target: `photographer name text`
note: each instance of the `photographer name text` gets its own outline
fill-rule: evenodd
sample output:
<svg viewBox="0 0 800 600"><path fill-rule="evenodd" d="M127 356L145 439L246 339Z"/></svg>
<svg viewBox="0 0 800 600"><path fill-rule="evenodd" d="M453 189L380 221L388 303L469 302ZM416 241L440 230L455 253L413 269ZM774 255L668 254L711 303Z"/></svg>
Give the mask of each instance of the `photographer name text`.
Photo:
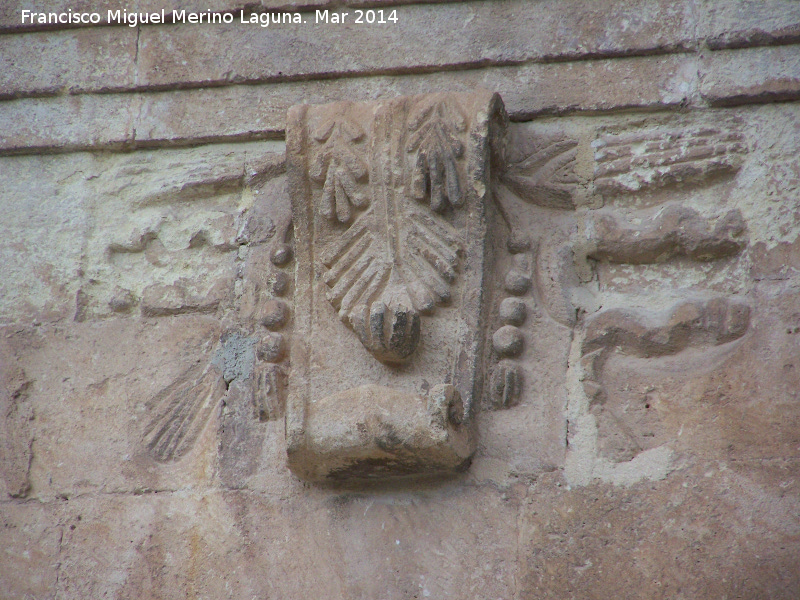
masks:
<svg viewBox="0 0 800 600"><path fill-rule="evenodd" d="M240 9L239 14L207 11L203 12L195 12L184 10L161 11L148 13L132 12L120 9L107 11L106 20L99 12L80 12L69 10L65 12L37 12L29 10L21 10L21 24L40 25L69 25L114 24L135 27L141 24L228 24L235 23L265 27L273 25L309 23L301 12L251 13ZM366 10L357 9L351 12L338 12L326 10L315 10L313 24L394 24L398 22L397 10L370 9Z"/></svg>

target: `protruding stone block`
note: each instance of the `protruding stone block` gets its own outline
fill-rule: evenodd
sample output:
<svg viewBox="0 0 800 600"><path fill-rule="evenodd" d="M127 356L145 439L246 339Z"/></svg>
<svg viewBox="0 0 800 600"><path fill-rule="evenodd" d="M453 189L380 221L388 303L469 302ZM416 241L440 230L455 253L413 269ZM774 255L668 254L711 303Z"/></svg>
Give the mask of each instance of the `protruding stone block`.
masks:
<svg viewBox="0 0 800 600"><path fill-rule="evenodd" d="M482 360L484 340L481 317L487 219L494 141L503 129L506 117L500 98L487 92L469 94L443 93L399 98L372 103L342 102L319 106L301 106L290 109L287 136L287 164L292 202L296 262L294 330L287 416L288 464L297 475L310 480L362 480L452 472L466 467L475 448L475 409L481 390L478 369Z"/></svg>

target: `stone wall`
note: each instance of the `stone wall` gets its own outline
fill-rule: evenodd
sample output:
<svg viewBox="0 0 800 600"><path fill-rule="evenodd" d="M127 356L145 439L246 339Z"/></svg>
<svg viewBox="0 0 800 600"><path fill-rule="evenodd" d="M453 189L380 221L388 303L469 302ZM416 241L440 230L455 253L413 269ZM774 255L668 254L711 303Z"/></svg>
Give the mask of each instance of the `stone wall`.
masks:
<svg viewBox="0 0 800 600"><path fill-rule="evenodd" d="M241 1L9 0L0 7L0 380L0 598L454 598L798 598L800 584L800 4L792 0L579 2L570 0L443 2L272 0L246 4L246 12L300 10L305 24L239 24ZM485 242L493 258L484 275L483 356L477 451L467 472L443 479L329 486L303 482L287 469L284 416L293 357L295 242L285 164L287 110L296 104L359 101L480 88L500 93L509 117L503 163L492 179L493 210ZM21 25L20 10L98 11L110 9L232 11L235 23L71 26ZM397 10L397 24L313 24L317 8L353 14L358 9Z"/></svg>

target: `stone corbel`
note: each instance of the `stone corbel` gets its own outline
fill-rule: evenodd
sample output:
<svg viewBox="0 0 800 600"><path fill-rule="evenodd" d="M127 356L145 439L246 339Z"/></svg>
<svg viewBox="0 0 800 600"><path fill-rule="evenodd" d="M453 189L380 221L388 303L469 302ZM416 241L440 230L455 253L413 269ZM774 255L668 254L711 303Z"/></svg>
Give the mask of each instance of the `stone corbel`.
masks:
<svg viewBox="0 0 800 600"><path fill-rule="evenodd" d="M483 389L483 279L488 266L487 231L493 167L506 119L500 96L481 91L473 93L439 93L367 103L342 102L318 106L298 106L290 109L287 130L287 164L295 237L295 318L286 420L289 467L301 478L313 481L352 481L419 476L438 476L466 469L476 448L476 412Z"/></svg>

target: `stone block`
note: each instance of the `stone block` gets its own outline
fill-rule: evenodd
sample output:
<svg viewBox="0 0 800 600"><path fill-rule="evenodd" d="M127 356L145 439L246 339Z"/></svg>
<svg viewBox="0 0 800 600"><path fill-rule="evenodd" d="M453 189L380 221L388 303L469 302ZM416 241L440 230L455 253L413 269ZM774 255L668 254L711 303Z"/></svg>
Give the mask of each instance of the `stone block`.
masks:
<svg viewBox="0 0 800 600"><path fill-rule="evenodd" d="M30 598L54 598L58 584L59 571L61 564L61 543L66 525L63 521L63 508L55 504L44 505L37 503L18 503L0 502L0 546L3 550L0 554L0 587L4 599L13 600L26 600Z"/></svg>
<svg viewBox="0 0 800 600"><path fill-rule="evenodd" d="M58 98L24 99L7 103L8 110L0 117L6 132L0 139L0 153L35 152L42 149L55 150L186 145L213 142L283 138L286 111L292 105L304 102L324 103L344 97L365 100L378 96L427 93L443 89L465 92L484 86L499 90L504 98L510 116L520 121L536 115L610 111L618 109L673 107L689 102L696 83L696 64L693 58L681 54L663 58L650 57L502 67L429 74L338 79L330 81L271 83L254 86L233 86L141 94L106 94ZM31 124L28 111L38 112L38 119ZM110 131L106 125L110 121L116 126ZM81 122L82 128L68 124Z"/></svg>
<svg viewBox="0 0 800 600"><path fill-rule="evenodd" d="M61 152L93 148L120 149L130 144L134 138L135 116L141 100L134 94L118 95L82 95L45 98L27 98L3 102L3 110L0 114L0 150L3 154Z"/></svg>
<svg viewBox="0 0 800 600"><path fill-rule="evenodd" d="M692 597L794 598L799 581L796 567L798 544L797 494L783 495L776 486L798 468L796 463L782 472L773 471L772 485L755 485L736 472L715 463L700 462L669 480L627 488L600 483L580 490L561 485L550 476L543 477L520 509L520 554L522 563L518 589L521 597L551 599L570 597L597 599L612 597L628 600Z"/></svg>
<svg viewBox="0 0 800 600"><path fill-rule="evenodd" d="M514 557L517 540L514 530L519 505L517 492L510 491L503 496L486 487L455 488L444 486L434 488L388 489L375 493L365 490L337 493L305 487L308 502L276 502L262 495L241 491L225 493L229 513L236 516L236 529L241 538L232 560L246 561L249 567L237 571L230 584L239 596L323 597L333 600L383 598L390 600L418 597L457 599L472 595L484 598L511 598L517 573ZM453 577L452 570L462 570L463 576Z"/></svg>
<svg viewBox="0 0 800 600"><path fill-rule="evenodd" d="M240 246L263 243L275 236L275 221L271 219L272 193L266 183L283 170L283 144L264 143L236 148L217 145L198 148L97 155L74 153L37 157L3 157L1 167L9 173L0 206L7 205L7 236L1 242L0 319L19 322L56 315L85 320L97 315L143 313L152 316L231 309ZM188 265L203 269L203 275L187 277Z"/></svg>
<svg viewBox="0 0 800 600"><path fill-rule="evenodd" d="M0 39L0 52L5 66L0 75L0 100L35 94L59 95L64 93L105 92L135 88L137 65L137 31L131 27L117 28L93 27L77 30L31 33L20 35L3 35Z"/></svg>
<svg viewBox="0 0 800 600"><path fill-rule="evenodd" d="M240 23L240 7L227 0L210 9L233 12L233 24L192 24L95 27L2 36L0 47L10 67L0 77L0 88L6 97L151 88L162 89L263 82L276 82L344 76L460 69L472 65L500 65L558 59L606 57L675 52L693 47L693 27L688 3L659 0L641 0L621 6L604 5L590 12L579 2L550 1L533 4L520 0L498 4L494 2L407 5L394 8L400 21L381 25L356 24L354 8L337 10L348 14L344 25L317 23L315 10L301 13L305 23L270 26L268 38L263 35L265 27ZM151 0L126 9L133 12L164 11L168 21L175 3ZM178 8L204 12L211 7L186 2ZM331 4L322 1L298 4L302 9ZM218 47L226 47L226 61L218 61ZM108 11L90 7L105 20Z"/></svg>
<svg viewBox="0 0 800 600"><path fill-rule="evenodd" d="M215 367L211 363L219 349L220 325L208 317L180 316L149 323L131 319L113 319L98 323L73 323L66 327L41 326L27 335L33 339L26 342L22 333L12 338L18 360L25 365L25 373L36 393L28 399L37 418L29 424L35 439L29 477L30 496L44 502L93 492L125 493L207 486L215 462L216 430L225 385L212 378ZM164 361L167 353L178 359ZM150 351L160 347L165 353Z"/></svg>
<svg viewBox="0 0 800 600"><path fill-rule="evenodd" d="M287 411L287 437L290 466L297 475L312 480L363 479L456 472L467 466L475 447L474 424L482 388L478 371L483 355L483 336L480 330L485 244L494 140L503 134L504 114L500 98L487 93L414 96L368 104L346 102L320 106L300 106L290 110L287 165L295 235L295 329Z"/></svg>
<svg viewBox="0 0 800 600"><path fill-rule="evenodd" d="M792 43L800 42L800 5L792 0L748 0L731 3L712 0L704 0L698 4L698 36L713 50Z"/></svg>
<svg viewBox="0 0 800 600"><path fill-rule="evenodd" d="M326 82L305 81L160 93L147 95L136 129L143 143L209 138L213 122L215 136L245 138L255 136L270 137L283 136L285 112L292 104L330 102L343 97L365 100L378 96L428 93L443 89L466 92L478 86L496 88L503 98L512 119L522 120L538 114L613 110L619 108L676 106L689 100L696 83L696 65L693 59L682 54L661 58L652 57L501 67L430 74L411 74L403 76L377 76L357 79L343 78ZM226 115L224 123L219 123L219 115Z"/></svg>
<svg viewBox="0 0 800 600"><path fill-rule="evenodd" d="M0 415L1 419L0 424L0 497L24 497L30 489L29 473L32 457L33 432L32 425L35 415L28 397L31 382L19 362L12 347L4 339L0 338Z"/></svg>
<svg viewBox="0 0 800 600"><path fill-rule="evenodd" d="M81 266L81 248L87 239L90 226L90 203L82 191L84 180L76 173L91 169L91 161L87 156L73 155L67 158L49 156L29 157L4 157L0 169L4 174L4 183L0 199L0 208L3 214L3 234L0 238L0 323L28 323L59 318L71 319L75 313Z"/></svg>
<svg viewBox="0 0 800 600"><path fill-rule="evenodd" d="M260 27L241 26L238 13L233 24L142 28L140 40L140 85L159 87L182 85L215 85L242 82L268 82L388 73L412 73L436 68L441 71L473 65L503 65L557 58L598 57L672 51L692 46L691 14L688 3L644 0L619 6L604 4L587 14L585 3L544 1L533 5L522 0L501 3L491 2L409 5L396 8L399 22L372 26L355 24L354 9L338 9L338 13L348 12L343 25L315 23L315 12L303 13L303 24L283 24L270 29L270 36L264 37ZM219 44L231 48L224 63L214 58Z"/></svg>
<svg viewBox="0 0 800 600"><path fill-rule="evenodd" d="M107 597L128 598L163 598L169 600L197 596L224 597L242 576L240 561L238 568L234 562L243 558L239 532L233 521L234 516L221 502L219 494L199 494L185 491L181 493L144 493L137 495L92 495L69 501L64 510L69 525L64 529L57 595L67 599Z"/></svg>
<svg viewBox="0 0 800 600"><path fill-rule="evenodd" d="M713 106L732 106L741 104L796 100L800 97L800 53L795 46L778 46L737 51L724 51L708 53L700 61L700 75L699 92L706 101Z"/></svg>

